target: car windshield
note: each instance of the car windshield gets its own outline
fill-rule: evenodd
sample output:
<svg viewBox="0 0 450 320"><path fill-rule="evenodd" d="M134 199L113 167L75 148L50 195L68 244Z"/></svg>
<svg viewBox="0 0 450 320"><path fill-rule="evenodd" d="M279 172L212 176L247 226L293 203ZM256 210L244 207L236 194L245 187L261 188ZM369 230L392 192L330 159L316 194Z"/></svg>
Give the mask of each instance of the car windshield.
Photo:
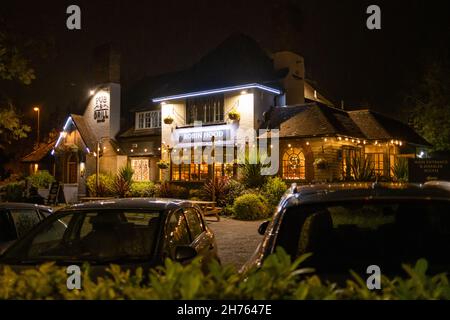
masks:
<svg viewBox="0 0 450 320"><path fill-rule="evenodd" d="M97 210L99 211L80 212L72 211L64 213L62 212L49 219L36 230L19 242L6 253L4 259L23 261L80 261L105 262L122 259L127 260L149 258L152 254L157 232L159 228L160 212L154 211L126 210Z"/></svg>
<svg viewBox="0 0 450 320"><path fill-rule="evenodd" d="M313 253L305 265L313 267L319 272L327 273L355 271L365 273L368 266L377 265L384 271L397 273L401 268L402 263L414 263L421 258L426 258L431 267L436 267L436 271L449 271L450 261L450 202L446 201L440 202L430 200L425 202L417 201L383 201L345 202L320 205L302 205L287 209L280 227L276 244L283 247L294 258L306 253Z"/></svg>

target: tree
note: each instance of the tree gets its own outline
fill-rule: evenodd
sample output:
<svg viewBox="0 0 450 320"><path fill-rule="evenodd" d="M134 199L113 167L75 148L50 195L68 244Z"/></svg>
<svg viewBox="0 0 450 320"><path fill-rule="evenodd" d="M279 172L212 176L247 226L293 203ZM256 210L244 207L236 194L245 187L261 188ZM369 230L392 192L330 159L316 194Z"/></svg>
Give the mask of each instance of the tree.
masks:
<svg viewBox="0 0 450 320"><path fill-rule="evenodd" d="M0 31L0 80L10 81L15 80L28 86L35 77L34 70L29 66L29 62L21 53L20 49L15 45L13 40L8 35L5 31ZM31 128L27 125L23 124L12 104L8 99L5 98L0 100L0 149L5 149L7 145L12 143L12 141L27 137L27 133L31 131ZM1 92L4 97L6 94Z"/></svg>
<svg viewBox="0 0 450 320"><path fill-rule="evenodd" d="M411 109L410 121L414 128L429 142L433 145L432 151L442 152L446 152L450 151L450 69L448 61L443 60L443 62L435 62L426 68L422 81L415 93L407 98L407 104Z"/></svg>

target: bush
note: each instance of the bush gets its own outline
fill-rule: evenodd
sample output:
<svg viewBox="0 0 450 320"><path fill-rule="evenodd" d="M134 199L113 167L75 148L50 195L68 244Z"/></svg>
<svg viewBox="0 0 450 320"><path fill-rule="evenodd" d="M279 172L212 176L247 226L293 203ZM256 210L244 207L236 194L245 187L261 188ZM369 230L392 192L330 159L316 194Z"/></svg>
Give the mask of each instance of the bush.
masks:
<svg viewBox="0 0 450 320"><path fill-rule="evenodd" d="M227 206L232 206L234 203L236 198L237 198L242 195L245 190L245 186L240 182L234 179L230 179L228 185L228 191L226 195L225 196L225 201Z"/></svg>
<svg viewBox="0 0 450 320"><path fill-rule="evenodd" d="M192 264L182 265L167 259L163 266L145 272L140 268L134 272L123 270L117 266L110 266L108 277L101 277L95 280L91 279L88 266L84 266L82 276L82 289L69 291L66 286L67 276L65 269L48 263L36 268L17 273L7 266L0 271L0 299L40 300L55 299L87 299L91 300L108 299L132 299L136 300L153 299L176 299L191 300L196 299L219 300L270 300L289 299L303 300L334 299L395 300L450 299L450 291L449 282L446 274L430 276L426 274L427 264L425 260L419 260L414 267L404 265L407 277L390 279L382 277L382 290L368 290L365 280L355 274L347 280L345 287L340 287L333 283L323 282L309 270L299 268L308 255L303 256L292 262L290 256L278 247L276 252L265 260L260 268L243 274L238 273L232 266L221 266L215 261L209 265L210 273L203 273L200 258L195 259Z"/></svg>
<svg viewBox="0 0 450 320"><path fill-rule="evenodd" d="M131 185L130 192L132 197L155 197L156 191L157 193L157 188L154 183L150 181L138 182L134 181Z"/></svg>
<svg viewBox="0 0 450 320"><path fill-rule="evenodd" d="M217 206L221 207L226 206L227 202L226 201L226 197L228 193L229 189L229 178L223 177L219 177L221 178L216 178L214 184L212 180L210 180L205 183L202 189L203 197L211 201L215 194L215 201Z"/></svg>
<svg viewBox="0 0 450 320"><path fill-rule="evenodd" d="M158 189L157 194L158 197L167 198L184 199L188 199L189 195L189 190L186 188L172 184L166 181L160 184Z"/></svg>
<svg viewBox="0 0 450 320"><path fill-rule="evenodd" d="M245 162L239 165L242 185L243 183L246 188L259 188L263 186L266 182L268 177L265 175L261 175L261 170L265 167L259 160L254 164L249 161L250 160L245 160Z"/></svg>
<svg viewBox="0 0 450 320"><path fill-rule="evenodd" d="M233 206L232 205L228 205L224 207L223 207L220 213L220 215L225 216L233 216L235 214L233 208Z"/></svg>
<svg viewBox="0 0 450 320"><path fill-rule="evenodd" d="M49 188L49 187L55 180L55 178L46 170L41 170L43 171L38 171L28 177L27 176L27 180L30 185L31 186L39 189L40 188Z"/></svg>
<svg viewBox="0 0 450 320"><path fill-rule="evenodd" d="M404 158L397 158L392 168L393 173L395 181L400 182L407 182L408 180L408 159Z"/></svg>
<svg viewBox="0 0 450 320"><path fill-rule="evenodd" d="M104 174L99 174L99 186L98 191L97 193L96 186L96 174L92 174L94 175L89 176L86 181L86 185L90 196L104 197L111 196L113 195L114 191L114 177L110 175Z"/></svg>
<svg viewBox="0 0 450 320"><path fill-rule="evenodd" d="M3 201L12 202L22 202L24 199L25 185L24 181L20 181L22 182L13 182L3 186L2 188L3 194Z"/></svg>
<svg viewBox="0 0 450 320"><path fill-rule="evenodd" d="M202 200L206 201L209 200L209 199L205 197L204 192L202 189L190 189L189 192L189 199L192 200Z"/></svg>
<svg viewBox="0 0 450 320"><path fill-rule="evenodd" d="M131 194L132 176L133 178L134 171L131 167L127 165L119 169L119 171L115 177L114 180L113 189L114 187L114 193L121 198L129 197Z"/></svg>
<svg viewBox="0 0 450 320"><path fill-rule="evenodd" d="M269 178L265 185L263 186L262 191L263 195L264 195L272 209L276 208L281 198L287 190L288 188L285 182L279 177L272 177L274 178Z"/></svg>
<svg viewBox="0 0 450 320"><path fill-rule="evenodd" d="M233 210L236 218L242 220L258 220L263 219L268 217L269 210L268 209L268 205L266 201L262 196L254 194L244 194L236 199L233 206Z"/></svg>

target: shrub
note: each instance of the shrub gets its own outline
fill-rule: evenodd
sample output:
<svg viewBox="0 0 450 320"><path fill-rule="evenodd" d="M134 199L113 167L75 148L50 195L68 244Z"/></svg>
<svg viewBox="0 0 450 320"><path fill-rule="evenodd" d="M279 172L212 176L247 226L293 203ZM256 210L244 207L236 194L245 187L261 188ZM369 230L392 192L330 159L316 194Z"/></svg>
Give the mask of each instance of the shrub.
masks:
<svg viewBox="0 0 450 320"><path fill-rule="evenodd" d="M30 185L31 186L39 189L40 188L49 188L50 184L54 182L55 178L46 170L41 170L43 171L38 171L28 177L27 176L27 180Z"/></svg>
<svg viewBox="0 0 450 320"><path fill-rule="evenodd" d="M163 265L149 271L139 268L134 272L123 270L117 266L110 266L107 276L91 280L89 266L85 265L82 272L82 290L67 290L67 270L50 263L18 273L7 266L0 271L0 299L32 300L63 299L116 300L129 299L139 300L150 299L175 299L192 300L196 299L219 300L275 300L279 299L314 300L336 299L395 300L450 299L450 288L447 274L440 274L432 276L426 274L428 266L426 260L420 260L413 266L403 266L408 275L404 278L397 277L390 279L382 276L382 290L368 290L365 280L352 272L353 278L349 277L344 287L340 287L334 283L323 282L318 276L311 274L311 270L299 268L308 255L303 256L293 261L281 248L277 248L275 253L264 260L261 268L250 270L244 274L239 273L231 266L221 266L215 261L209 264L209 273L203 273L200 258L195 259L191 264L183 265L167 259Z"/></svg>
<svg viewBox="0 0 450 320"><path fill-rule="evenodd" d="M96 174L92 174L94 175L89 176L86 181L86 185L90 196L104 197L111 196L113 195L114 189L114 177L110 175L106 174L99 174L99 186L97 191L96 188Z"/></svg>
<svg viewBox="0 0 450 320"><path fill-rule="evenodd" d="M254 194L244 194L236 199L233 206L233 210L236 218L242 220L257 220L267 218L269 210L268 209L268 205L266 201L262 196Z"/></svg>
<svg viewBox="0 0 450 320"><path fill-rule="evenodd" d="M189 192L189 199L192 200L205 200L205 201L209 200L209 199L205 197L204 192L202 189L190 189Z"/></svg>
<svg viewBox="0 0 450 320"><path fill-rule="evenodd" d="M131 195L131 191L132 179L134 173L133 169L129 166L128 165L119 169L119 171L115 177L113 186L114 188L114 193L121 198L123 198L127 197Z"/></svg>
<svg viewBox="0 0 450 320"><path fill-rule="evenodd" d="M228 191L226 195L225 196L225 201L227 206L232 206L234 203L235 199L242 195L245 190L245 186L240 182L234 179L230 179L228 185Z"/></svg>
<svg viewBox="0 0 450 320"><path fill-rule="evenodd" d="M153 182L149 181L145 181L141 182L133 181L131 185L130 192L132 197L154 197L157 191L157 188Z"/></svg>
<svg viewBox="0 0 450 320"><path fill-rule="evenodd" d="M288 188L285 182L279 177L271 177L273 178L269 178L265 185L262 187L263 194L267 200L272 209L273 209L277 206L280 201L281 198L287 190Z"/></svg>
<svg viewBox="0 0 450 320"><path fill-rule="evenodd" d="M263 186L267 180L268 177L265 175L261 175L261 171L264 166L258 159L257 163L252 163L251 164L249 160L245 160L245 162L239 165L240 173L241 177L241 181L244 186L248 188L259 188Z"/></svg>
<svg viewBox="0 0 450 320"><path fill-rule="evenodd" d="M408 160L405 158L397 158L392 168L394 177L395 180L399 182L407 182L408 180Z"/></svg>
<svg viewBox="0 0 450 320"><path fill-rule="evenodd" d="M223 207L220 213L220 215L225 216L233 216L235 214L233 208L233 206L232 205L228 205L224 207Z"/></svg>
<svg viewBox="0 0 450 320"><path fill-rule="evenodd" d="M23 200L24 193L25 189L25 184L22 180L21 182L13 182L6 185L2 187L4 195L3 196L3 201L14 202L22 202Z"/></svg>
<svg viewBox="0 0 450 320"><path fill-rule="evenodd" d="M348 160L349 161L353 179L357 181L372 181L375 177L375 173L374 169L373 164L370 160L369 156L365 157L366 156L360 156L356 155L346 160Z"/></svg>
<svg viewBox="0 0 450 320"><path fill-rule="evenodd" d="M166 181L160 184L157 192L157 196L159 197L166 198L187 199L189 196L189 190L186 188L172 184Z"/></svg>
<svg viewBox="0 0 450 320"><path fill-rule="evenodd" d="M223 177L219 177L221 178L216 178L214 184L212 180L210 180L205 183L202 189L203 197L211 201L215 194L215 199L217 206L222 207L226 205L226 197L228 193L229 189L229 178Z"/></svg>

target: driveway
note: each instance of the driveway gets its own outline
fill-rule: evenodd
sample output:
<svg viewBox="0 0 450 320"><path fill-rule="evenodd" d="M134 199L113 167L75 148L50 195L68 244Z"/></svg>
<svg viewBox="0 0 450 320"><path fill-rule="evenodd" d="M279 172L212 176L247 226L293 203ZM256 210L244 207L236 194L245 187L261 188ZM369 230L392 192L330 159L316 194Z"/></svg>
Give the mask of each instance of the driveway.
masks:
<svg viewBox="0 0 450 320"><path fill-rule="evenodd" d="M206 220L208 225L213 231L215 234L218 247L218 253L223 265L231 264L238 268L240 268L250 257L254 252L262 238L257 231L258 228L262 221L242 221L221 217L221 221L219 223L213 218L208 217Z"/></svg>

